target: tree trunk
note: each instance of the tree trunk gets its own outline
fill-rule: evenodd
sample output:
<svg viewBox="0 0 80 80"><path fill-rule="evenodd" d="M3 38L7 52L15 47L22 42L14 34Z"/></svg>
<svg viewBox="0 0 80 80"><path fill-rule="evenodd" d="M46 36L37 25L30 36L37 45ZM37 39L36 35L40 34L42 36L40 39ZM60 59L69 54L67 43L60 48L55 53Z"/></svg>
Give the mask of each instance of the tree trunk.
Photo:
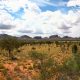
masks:
<svg viewBox="0 0 80 80"><path fill-rule="evenodd" d="M9 52L8 57L11 58L13 56L11 52L11 50L9 50Z"/></svg>

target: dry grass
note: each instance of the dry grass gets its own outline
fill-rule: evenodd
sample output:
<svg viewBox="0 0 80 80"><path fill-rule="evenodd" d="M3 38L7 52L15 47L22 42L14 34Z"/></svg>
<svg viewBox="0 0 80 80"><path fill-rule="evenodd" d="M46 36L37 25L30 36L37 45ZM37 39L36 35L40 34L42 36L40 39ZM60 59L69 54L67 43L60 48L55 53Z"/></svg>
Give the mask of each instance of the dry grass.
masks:
<svg viewBox="0 0 80 80"><path fill-rule="evenodd" d="M2 69L6 70L7 68L7 73L5 76L1 70L0 71L0 78L1 80L33 80L34 77L34 80L41 80L39 79L40 71L38 69L34 69L33 65L35 64L35 61L31 60L31 59L28 54L33 51L41 53L45 54L43 53L47 53L52 56L49 57L53 58L57 65L62 66L66 60L67 60L73 56L72 50L72 46L75 44L77 45L78 49L78 54L80 54L80 42L76 42L78 41L74 42L67 42L63 43L61 42L58 44L54 43L50 44L37 44L33 45L27 44L19 48L17 51L15 49L12 53L19 59L15 61L8 60L7 55L8 52L5 50L0 50L0 55L1 53L0 58L0 64L1 62L3 67L5 67ZM61 76L62 75L63 77L63 73L57 71L51 80L61 80L63 79L59 79L57 78ZM73 79L72 77L72 79L68 77L67 79L64 78L63 80L79 80L80 76L79 78L80 75L78 75L78 78ZM8 76L10 76L10 78L8 79Z"/></svg>

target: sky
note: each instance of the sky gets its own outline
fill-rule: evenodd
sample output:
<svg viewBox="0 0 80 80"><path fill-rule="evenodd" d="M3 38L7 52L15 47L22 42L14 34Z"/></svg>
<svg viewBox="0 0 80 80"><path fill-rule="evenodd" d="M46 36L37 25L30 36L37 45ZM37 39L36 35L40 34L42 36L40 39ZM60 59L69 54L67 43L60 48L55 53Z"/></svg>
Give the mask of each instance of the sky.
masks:
<svg viewBox="0 0 80 80"><path fill-rule="evenodd" d="M0 34L7 34L11 35L16 36L28 35L32 37L37 36L47 37L51 35L67 36L76 37L80 37L80 0L0 0Z"/></svg>

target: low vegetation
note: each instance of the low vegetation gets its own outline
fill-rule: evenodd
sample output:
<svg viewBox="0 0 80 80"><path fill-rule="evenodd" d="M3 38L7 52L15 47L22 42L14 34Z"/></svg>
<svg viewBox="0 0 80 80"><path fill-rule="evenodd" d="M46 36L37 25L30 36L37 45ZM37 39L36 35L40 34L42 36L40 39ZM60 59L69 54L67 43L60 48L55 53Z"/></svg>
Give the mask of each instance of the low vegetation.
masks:
<svg viewBox="0 0 80 80"><path fill-rule="evenodd" d="M8 37L10 38L4 38L0 40L0 80L80 80L80 42L78 41L38 41L26 42L18 39L14 37L15 38ZM7 55L4 55L5 54Z"/></svg>

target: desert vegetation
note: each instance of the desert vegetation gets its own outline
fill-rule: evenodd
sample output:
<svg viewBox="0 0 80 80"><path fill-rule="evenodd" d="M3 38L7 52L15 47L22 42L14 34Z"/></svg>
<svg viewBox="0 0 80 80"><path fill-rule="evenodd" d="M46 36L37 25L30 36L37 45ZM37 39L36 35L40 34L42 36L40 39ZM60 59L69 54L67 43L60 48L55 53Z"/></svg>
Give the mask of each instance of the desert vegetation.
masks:
<svg viewBox="0 0 80 80"><path fill-rule="evenodd" d="M43 40L39 41L40 40L30 41L31 42L27 41L20 40L15 37L7 37L9 38L4 38L0 39L0 80L80 80L80 41L53 41L51 40L47 41Z"/></svg>

